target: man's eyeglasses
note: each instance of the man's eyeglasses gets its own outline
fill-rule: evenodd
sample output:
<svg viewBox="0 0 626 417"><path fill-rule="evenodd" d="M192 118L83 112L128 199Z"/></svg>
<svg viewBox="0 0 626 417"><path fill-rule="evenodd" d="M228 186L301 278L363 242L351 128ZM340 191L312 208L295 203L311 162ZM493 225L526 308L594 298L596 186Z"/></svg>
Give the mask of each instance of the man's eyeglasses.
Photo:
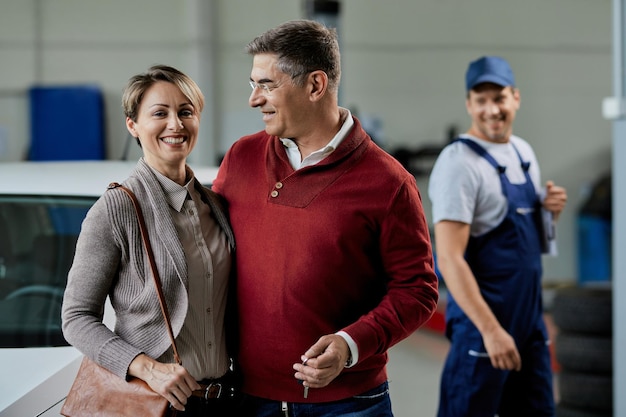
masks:
<svg viewBox="0 0 626 417"><path fill-rule="evenodd" d="M254 82L255 81L250 80L249 83L253 91L258 87L261 92L261 93L266 95L270 94L272 90L276 88L276 86L272 87L268 86L267 84Z"/></svg>

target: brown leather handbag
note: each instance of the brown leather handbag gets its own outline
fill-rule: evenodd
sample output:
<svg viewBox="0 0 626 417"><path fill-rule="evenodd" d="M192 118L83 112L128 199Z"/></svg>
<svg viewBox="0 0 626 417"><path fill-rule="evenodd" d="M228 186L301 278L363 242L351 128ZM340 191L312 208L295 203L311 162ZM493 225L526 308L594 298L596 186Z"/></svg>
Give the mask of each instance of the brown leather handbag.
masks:
<svg viewBox="0 0 626 417"><path fill-rule="evenodd" d="M176 410L170 407L168 400L151 389L146 382L138 378L132 378L127 381L95 363L85 356L61 411L62 415L68 417L121 417L125 416L158 417L172 417L176 415ZM132 201L137 214L143 242L149 261L162 312L171 341L175 359L181 365L181 361L178 354L167 308L165 302L160 279L147 233L145 222L137 199L132 191L117 183L111 183L107 189L120 188L128 194Z"/></svg>

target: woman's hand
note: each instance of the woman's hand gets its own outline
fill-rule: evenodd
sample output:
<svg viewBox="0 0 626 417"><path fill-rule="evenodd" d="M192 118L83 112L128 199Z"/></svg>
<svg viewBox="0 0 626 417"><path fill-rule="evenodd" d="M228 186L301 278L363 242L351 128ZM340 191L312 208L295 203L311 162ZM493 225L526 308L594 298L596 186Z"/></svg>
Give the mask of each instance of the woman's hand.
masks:
<svg viewBox="0 0 626 417"><path fill-rule="evenodd" d="M173 363L161 363L144 354L139 354L131 363L128 370L129 375L142 379L149 385L151 389L166 398L175 410L184 411L187 400L191 395L193 390L201 389L199 385L186 369L180 365Z"/></svg>

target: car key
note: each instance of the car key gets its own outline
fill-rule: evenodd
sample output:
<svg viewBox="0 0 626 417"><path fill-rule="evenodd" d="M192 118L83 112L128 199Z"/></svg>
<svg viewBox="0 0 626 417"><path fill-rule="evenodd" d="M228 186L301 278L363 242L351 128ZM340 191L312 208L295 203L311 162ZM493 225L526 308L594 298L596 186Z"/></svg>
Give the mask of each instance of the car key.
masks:
<svg viewBox="0 0 626 417"><path fill-rule="evenodd" d="M302 381L304 388L303 396L305 400L306 399L308 398L308 394L309 388L308 386L304 386L304 381ZM308 358L306 358L302 361L302 365L306 365L306 363L308 360Z"/></svg>

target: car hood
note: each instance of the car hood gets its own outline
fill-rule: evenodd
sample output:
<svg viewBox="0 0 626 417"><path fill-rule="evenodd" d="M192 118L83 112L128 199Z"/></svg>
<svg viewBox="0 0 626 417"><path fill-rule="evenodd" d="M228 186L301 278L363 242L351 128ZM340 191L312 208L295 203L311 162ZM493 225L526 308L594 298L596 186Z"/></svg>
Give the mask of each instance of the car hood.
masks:
<svg viewBox="0 0 626 417"><path fill-rule="evenodd" d="M0 348L0 367L2 374L0 381L0 417L26 416L37 416L64 400L71 387L83 355L75 348L71 346L62 346L58 347L26 348ZM113 329L115 324L115 313L109 300L107 299L103 321L106 326Z"/></svg>
<svg viewBox="0 0 626 417"><path fill-rule="evenodd" d="M77 358L82 356L78 350L70 346L68 347L33 348L4 348L0 350L0 367L3 371L3 376L0 380L0 413L12 404L71 363Z"/></svg>

